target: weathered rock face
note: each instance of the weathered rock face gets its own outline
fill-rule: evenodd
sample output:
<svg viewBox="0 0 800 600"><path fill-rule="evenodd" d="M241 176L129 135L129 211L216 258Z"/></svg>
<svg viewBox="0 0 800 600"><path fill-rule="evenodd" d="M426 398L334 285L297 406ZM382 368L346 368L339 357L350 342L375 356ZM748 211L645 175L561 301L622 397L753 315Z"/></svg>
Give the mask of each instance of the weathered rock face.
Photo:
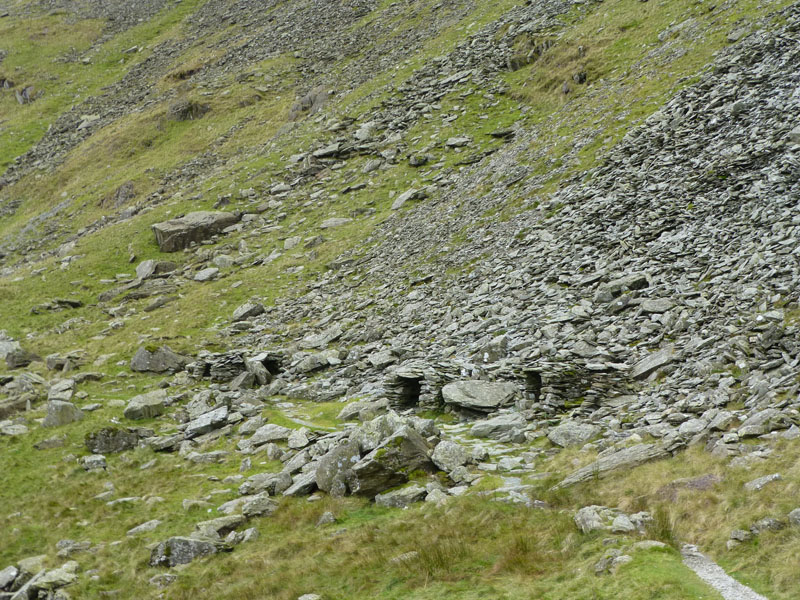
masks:
<svg viewBox="0 0 800 600"><path fill-rule="evenodd" d="M347 481L353 477L352 468L360 459L359 446L357 442L349 441L334 448L321 458L316 473L316 482L320 490L327 492L332 496L337 497L344 496L347 492Z"/></svg>
<svg viewBox="0 0 800 600"><path fill-rule="evenodd" d="M161 373L168 372L174 373L183 370L191 360L187 357L177 354L165 346L157 349L152 349L142 346L137 351L131 360L130 366L133 371Z"/></svg>
<svg viewBox="0 0 800 600"><path fill-rule="evenodd" d="M637 444L602 457L590 464L574 472L558 484L555 488L562 488L585 481L597 476L602 476L608 472L626 468L631 468L652 460L667 457L671 453L661 444Z"/></svg>
<svg viewBox="0 0 800 600"><path fill-rule="evenodd" d="M437 444L431 457L434 464L438 467L447 472L453 471L456 468L464 465L469 461L469 457L465 449L459 444L445 440Z"/></svg>
<svg viewBox="0 0 800 600"><path fill-rule="evenodd" d="M483 438L492 438L497 439L508 435L515 430L521 430L526 426L526 422L523 416L519 414L509 413L489 419L479 421L474 424L471 429L471 434L476 437Z"/></svg>
<svg viewBox="0 0 800 600"><path fill-rule="evenodd" d="M552 429L548 434L548 439L553 443L559 446L564 447L582 445L599 433L600 429L593 425L569 421Z"/></svg>
<svg viewBox="0 0 800 600"><path fill-rule="evenodd" d="M47 414L41 425L47 427L56 427L66 425L73 422L82 420L84 417L84 413L72 403L56 400L48 401L47 408Z"/></svg>
<svg viewBox="0 0 800 600"><path fill-rule="evenodd" d="M187 564L198 558L214 554L218 552L218 545L212 542L184 537L173 537L159 544L151 551L150 566L166 566L171 567L182 564Z"/></svg>
<svg viewBox="0 0 800 600"><path fill-rule="evenodd" d="M490 412L509 405L513 403L518 390L517 385L510 383L498 383L483 381L460 381L447 384L442 389L442 395L446 404L451 404L470 409L486 412Z"/></svg>
<svg viewBox="0 0 800 600"><path fill-rule="evenodd" d="M132 398L124 411L125 418L133 420L138 420L152 418L159 416L164 412L168 398L165 390L155 390Z"/></svg>
<svg viewBox="0 0 800 600"><path fill-rule="evenodd" d="M239 219L238 215L228 212L219 212L201 211L188 214L182 217L156 224L152 226L159 247L162 252L174 252L187 248L193 243L201 242L221 232L226 228L237 223Z"/></svg>
<svg viewBox="0 0 800 600"><path fill-rule="evenodd" d="M138 442L139 437L136 432L110 427L104 428L86 435L85 442L87 449L94 454L105 454L116 453L135 448Z"/></svg>
<svg viewBox="0 0 800 600"><path fill-rule="evenodd" d="M353 477L348 483L352 493L364 496L372 497L385 490L408 481L409 474L416 470L433 471L435 467L429 457L429 448L421 435L409 426L403 426L352 467Z"/></svg>

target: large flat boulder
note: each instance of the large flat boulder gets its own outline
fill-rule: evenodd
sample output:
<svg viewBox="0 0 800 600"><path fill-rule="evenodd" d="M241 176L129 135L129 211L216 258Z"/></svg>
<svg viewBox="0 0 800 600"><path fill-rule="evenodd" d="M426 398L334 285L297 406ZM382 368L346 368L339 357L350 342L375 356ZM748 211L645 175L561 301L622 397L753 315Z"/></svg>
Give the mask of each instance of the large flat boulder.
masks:
<svg viewBox="0 0 800 600"><path fill-rule="evenodd" d="M192 361L188 357L175 353L169 348L165 346L158 348L150 348L142 345L137 351L131 360L130 366L133 371L161 373L168 372L173 373L181 371Z"/></svg>
<svg viewBox="0 0 800 600"><path fill-rule="evenodd" d="M215 554L218 550L218 545L212 542L203 540L199 540L186 537L173 537L159 544L151 551L150 566L167 566L172 567L181 564L187 564L198 558L209 555Z"/></svg>
<svg viewBox="0 0 800 600"><path fill-rule="evenodd" d="M133 420L137 420L153 418L163 414L167 401L167 394L165 390L161 389L139 395L131 399L124 411L125 418Z"/></svg>
<svg viewBox="0 0 800 600"><path fill-rule="evenodd" d="M432 472L437 470L430 458L428 445L423 437L410 426L403 426L353 466L352 477L348 483L350 489L353 494L371 497L388 489L407 482L411 473L420 470Z"/></svg>
<svg viewBox="0 0 800 600"><path fill-rule="evenodd" d="M72 403L56 400L50 400L47 405L47 413L42 423L43 427L56 427L64 425L84 419L84 413Z"/></svg>
<svg viewBox="0 0 800 600"><path fill-rule="evenodd" d="M578 446L585 444L593 437L599 434L600 428L594 425L572 421L567 421L553 428L548 434L548 439L554 444L561 447Z"/></svg>
<svg viewBox="0 0 800 600"><path fill-rule="evenodd" d="M665 446L658 444L637 444L612 453L597 460L574 472L559 483L552 489L560 489L598 477L602 477L608 472L635 467L649 461L667 457L670 453Z"/></svg>
<svg viewBox="0 0 800 600"><path fill-rule="evenodd" d="M517 386L512 383L502 383L475 380L451 382L442 388L442 395L445 403L459 406L464 408L486 412L490 412L509 405L513 404L518 391Z"/></svg>
<svg viewBox="0 0 800 600"><path fill-rule="evenodd" d="M347 492L347 481L352 478L352 468L360 459L359 444L354 441L348 441L332 449L319 460L319 465L316 472L316 481L319 489L326 492L335 497L344 496Z"/></svg>
<svg viewBox="0 0 800 600"><path fill-rule="evenodd" d="M226 228L237 223L239 219L239 215L229 212L200 211L190 213L182 217L155 224L152 227L161 252L174 252L187 248L193 243L204 241L221 232Z"/></svg>

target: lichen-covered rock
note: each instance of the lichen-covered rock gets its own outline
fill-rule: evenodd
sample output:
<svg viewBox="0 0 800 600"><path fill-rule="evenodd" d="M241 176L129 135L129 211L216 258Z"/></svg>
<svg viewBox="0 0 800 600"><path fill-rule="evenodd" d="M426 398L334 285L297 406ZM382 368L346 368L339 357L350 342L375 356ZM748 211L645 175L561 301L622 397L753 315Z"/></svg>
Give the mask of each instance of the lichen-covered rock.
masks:
<svg viewBox="0 0 800 600"><path fill-rule="evenodd" d="M151 566L166 566L171 567L182 564L187 564L200 557L211 555L217 553L219 549L217 544L213 542L185 537L172 537L165 541L160 543L152 550L149 562Z"/></svg>
<svg viewBox="0 0 800 600"><path fill-rule="evenodd" d="M198 211L190 213L182 217L152 225L161 252L174 252L188 247L193 243L197 243L207 239L239 221L239 215L229 212Z"/></svg>
<svg viewBox="0 0 800 600"><path fill-rule="evenodd" d="M123 413L126 419L139 420L153 418L163 414L168 398L165 390L160 389L136 396L130 400Z"/></svg>
<svg viewBox="0 0 800 600"><path fill-rule="evenodd" d="M42 423L43 427L56 427L65 425L84 419L84 414L80 409L70 402L66 402L57 400L48 401L47 408L47 413Z"/></svg>

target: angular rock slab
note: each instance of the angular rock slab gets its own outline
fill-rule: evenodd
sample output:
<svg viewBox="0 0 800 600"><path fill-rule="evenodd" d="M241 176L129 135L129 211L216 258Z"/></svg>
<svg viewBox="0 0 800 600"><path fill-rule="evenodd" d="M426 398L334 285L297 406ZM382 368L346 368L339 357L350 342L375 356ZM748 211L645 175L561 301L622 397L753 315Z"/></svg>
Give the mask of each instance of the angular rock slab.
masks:
<svg viewBox="0 0 800 600"><path fill-rule="evenodd" d="M187 564L198 558L214 554L218 552L218 545L212 542L184 537L178 537L176 536L158 544L151 552L150 563L151 566L165 566L172 567L182 564Z"/></svg>
<svg viewBox="0 0 800 600"><path fill-rule="evenodd" d="M123 413L125 418L133 420L138 420L152 418L159 416L164 412L168 398L165 390L155 390L132 398Z"/></svg>
<svg viewBox="0 0 800 600"><path fill-rule="evenodd" d="M655 444L637 444L603 457L569 475L552 489L560 489L589 480L595 477L600 477L609 472L625 468L631 468L649 461L667 457L671 454L664 446Z"/></svg>
<svg viewBox="0 0 800 600"><path fill-rule="evenodd" d="M131 360L130 366L133 371L142 372L153 372L157 373L172 372L172 373L182 371L190 361L190 359L174 352L165 346L154 350L149 349L143 346L139 348Z"/></svg>
<svg viewBox="0 0 800 600"><path fill-rule="evenodd" d="M458 381L445 385L442 390L442 395L445 403L459 406L470 409L489 412L513 404L518 391L517 385L510 383L501 383L473 380L468 381Z"/></svg>
<svg viewBox="0 0 800 600"><path fill-rule="evenodd" d="M70 402L65 402L57 400L48 401L47 408L47 413L42 423L43 427L56 427L64 425L84 419L84 414L80 409Z"/></svg>
<svg viewBox="0 0 800 600"><path fill-rule="evenodd" d="M407 482L411 472L421 470L431 472L435 467L429 457L427 444L420 434L409 426L403 426L352 467L352 478L348 483L352 493L364 496L371 497L390 488Z"/></svg>
<svg viewBox="0 0 800 600"><path fill-rule="evenodd" d="M239 216L233 213L226 212L200 211L187 214L182 217L152 225L159 248L163 252L174 252L187 248L193 243L201 242L221 232L226 228L239 222Z"/></svg>

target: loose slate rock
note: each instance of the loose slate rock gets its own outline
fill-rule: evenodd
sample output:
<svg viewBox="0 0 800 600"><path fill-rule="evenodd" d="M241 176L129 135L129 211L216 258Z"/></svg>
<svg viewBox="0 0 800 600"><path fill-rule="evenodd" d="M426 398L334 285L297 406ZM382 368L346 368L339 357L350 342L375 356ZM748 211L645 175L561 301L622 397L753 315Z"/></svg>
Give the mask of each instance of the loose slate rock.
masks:
<svg viewBox="0 0 800 600"><path fill-rule="evenodd" d="M187 564L198 558L214 554L218 552L218 545L212 542L184 537L173 537L158 544L153 550L151 554L150 561L150 566L166 566L171 567L182 564Z"/></svg>
<svg viewBox="0 0 800 600"><path fill-rule="evenodd" d="M445 403L459 406L470 409L488 412L513 404L518 391L516 385L512 383L497 383L485 381L459 381L445 385L442 390L442 395Z"/></svg>
<svg viewBox="0 0 800 600"><path fill-rule="evenodd" d="M152 225L161 252L174 252L187 248L193 243L201 242L221 232L226 228L237 223L240 215L228 212L199 211L191 213L179 218Z"/></svg>
<svg viewBox="0 0 800 600"><path fill-rule="evenodd" d="M134 432L112 427L108 427L87 434L85 438L85 444L88 450L94 454L103 454L116 453L135 448L138 442L139 436Z"/></svg>
<svg viewBox="0 0 800 600"><path fill-rule="evenodd" d="M553 444L564 447L583 445L593 437L598 434L600 430L598 427L588 424L571 421L561 424L551 430L547 437Z"/></svg>
<svg viewBox="0 0 800 600"><path fill-rule="evenodd" d="M182 371L185 367L190 362L189 358L178 354L174 352L169 348L165 346L155 349L149 348L142 346L137 351L131 361L130 366L133 371L162 373L167 372L173 373Z"/></svg>
<svg viewBox="0 0 800 600"><path fill-rule="evenodd" d="M45 427L56 427L64 425L84 419L84 413L72 403L56 400L48 401L47 408L47 414L41 425Z"/></svg>
<svg viewBox="0 0 800 600"><path fill-rule="evenodd" d="M138 420L157 417L163 413L166 407L167 399L167 395L166 391L161 389L139 395L131 399L123 414L127 418L133 420Z"/></svg>

